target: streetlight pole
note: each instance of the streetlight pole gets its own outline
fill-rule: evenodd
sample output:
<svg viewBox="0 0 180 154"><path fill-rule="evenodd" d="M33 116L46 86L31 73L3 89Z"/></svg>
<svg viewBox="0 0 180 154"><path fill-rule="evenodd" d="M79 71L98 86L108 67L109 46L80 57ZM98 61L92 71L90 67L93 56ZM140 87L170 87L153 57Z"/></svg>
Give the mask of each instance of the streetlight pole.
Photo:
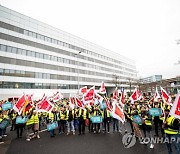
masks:
<svg viewBox="0 0 180 154"><path fill-rule="evenodd" d="M80 51L76 54L75 55L77 58L77 77L78 91L78 97L79 95L79 62L78 58L80 57L78 57L81 53L81 51Z"/></svg>

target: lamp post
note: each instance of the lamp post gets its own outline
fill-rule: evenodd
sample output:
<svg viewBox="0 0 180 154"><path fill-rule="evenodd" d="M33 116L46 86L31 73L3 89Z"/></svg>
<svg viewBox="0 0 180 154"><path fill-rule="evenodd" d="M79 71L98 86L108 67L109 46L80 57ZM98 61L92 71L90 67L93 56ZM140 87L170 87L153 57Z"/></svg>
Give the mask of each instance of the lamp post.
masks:
<svg viewBox="0 0 180 154"><path fill-rule="evenodd" d="M80 51L76 54L75 55L77 59L77 77L78 91L78 97L79 95L79 59L78 61L79 56L81 53L81 51Z"/></svg>

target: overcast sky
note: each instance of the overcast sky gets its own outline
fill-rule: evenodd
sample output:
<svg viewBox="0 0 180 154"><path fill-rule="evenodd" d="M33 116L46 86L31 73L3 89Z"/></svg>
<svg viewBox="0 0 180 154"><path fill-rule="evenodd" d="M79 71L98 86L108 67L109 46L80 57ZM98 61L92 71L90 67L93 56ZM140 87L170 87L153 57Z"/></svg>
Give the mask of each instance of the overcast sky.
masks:
<svg viewBox="0 0 180 154"><path fill-rule="evenodd" d="M180 0L0 0L0 4L9 8L58 28L78 36L89 41L121 54L135 60L139 77L144 77L157 74L162 74L164 78L174 77L180 75L180 65L174 65L180 58L180 44L176 45L176 40L180 39Z"/></svg>

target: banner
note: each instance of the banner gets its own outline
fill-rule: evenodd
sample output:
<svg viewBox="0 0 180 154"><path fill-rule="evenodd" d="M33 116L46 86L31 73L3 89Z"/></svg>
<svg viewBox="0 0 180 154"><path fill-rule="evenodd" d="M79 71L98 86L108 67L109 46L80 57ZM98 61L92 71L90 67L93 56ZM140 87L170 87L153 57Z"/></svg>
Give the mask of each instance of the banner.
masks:
<svg viewBox="0 0 180 154"><path fill-rule="evenodd" d="M7 102L3 104L2 105L2 109L5 111L13 108L13 106L12 102Z"/></svg>
<svg viewBox="0 0 180 154"><path fill-rule="evenodd" d="M161 116L162 114L162 109L160 108L152 108L149 110L149 114L152 116Z"/></svg>

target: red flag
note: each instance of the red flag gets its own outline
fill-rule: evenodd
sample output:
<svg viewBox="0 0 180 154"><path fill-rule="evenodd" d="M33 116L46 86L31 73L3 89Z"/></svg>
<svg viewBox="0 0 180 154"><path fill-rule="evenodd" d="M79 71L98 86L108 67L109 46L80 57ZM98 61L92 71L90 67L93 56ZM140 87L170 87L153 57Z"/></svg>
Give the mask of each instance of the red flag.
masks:
<svg viewBox="0 0 180 154"><path fill-rule="evenodd" d="M58 91L54 94L53 95L53 102L57 102L62 99L63 99L63 95Z"/></svg>
<svg viewBox="0 0 180 154"><path fill-rule="evenodd" d="M137 89L139 88L135 88L135 89L131 96L130 97L132 103L134 103L134 101L136 101L140 100L142 95L141 95L139 90Z"/></svg>
<svg viewBox="0 0 180 154"><path fill-rule="evenodd" d="M113 103L113 107L112 112L110 112L112 117L119 120L123 123L125 122L125 116L123 110L119 107L117 103Z"/></svg>
<svg viewBox="0 0 180 154"><path fill-rule="evenodd" d="M168 103L168 104L172 105L172 101L171 103L172 99L171 98L165 90L161 87L160 86L161 90L161 94L163 95L161 95L164 102L164 103Z"/></svg>
<svg viewBox="0 0 180 154"><path fill-rule="evenodd" d="M51 112L53 110L54 106L50 101L49 103L49 99L48 101L47 97L48 96L44 97L44 99L39 102L36 106L36 110L40 112Z"/></svg>
<svg viewBox="0 0 180 154"><path fill-rule="evenodd" d="M119 96L118 90L117 86L115 90L113 93L113 99L116 99L117 100Z"/></svg>
<svg viewBox="0 0 180 154"><path fill-rule="evenodd" d="M80 108L84 108L84 104L81 102L83 101L81 101L76 97L75 98L76 107L77 106Z"/></svg>
<svg viewBox="0 0 180 154"><path fill-rule="evenodd" d="M99 91L100 94L106 94L106 90L103 80L100 88Z"/></svg>
<svg viewBox="0 0 180 154"><path fill-rule="evenodd" d="M159 95L157 87L156 88L156 89L153 99L154 102L157 102L160 97L160 95Z"/></svg>
<svg viewBox="0 0 180 154"><path fill-rule="evenodd" d="M83 97L83 103L86 104L94 100L95 92L95 91L94 87L92 87L87 91L88 92L84 94Z"/></svg>
<svg viewBox="0 0 180 154"><path fill-rule="evenodd" d="M24 106L24 104L27 102L25 101L26 99L24 94L23 96L19 98L15 105L14 104L13 108L17 113L18 111L19 116L21 114Z"/></svg>
<svg viewBox="0 0 180 154"><path fill-rule="evenodd" d="M176 118L180 119L180 93L178 93L176 97L175 102L174 102L170 112L170 114Z"/></svg>
<svg viewBox="0 0 180 154"><path fill-rule="evenodd" d="M87 91L87 86L83 86L85 87L80 88L79 93L85 94Z"/></svg>
<svg viewBox="0 0 180 154"><path fill-rule="evenodd" d="M120 103L122 106L123 108L125 104L125 99L124 88L121 93L120 102Z"/></svg>

